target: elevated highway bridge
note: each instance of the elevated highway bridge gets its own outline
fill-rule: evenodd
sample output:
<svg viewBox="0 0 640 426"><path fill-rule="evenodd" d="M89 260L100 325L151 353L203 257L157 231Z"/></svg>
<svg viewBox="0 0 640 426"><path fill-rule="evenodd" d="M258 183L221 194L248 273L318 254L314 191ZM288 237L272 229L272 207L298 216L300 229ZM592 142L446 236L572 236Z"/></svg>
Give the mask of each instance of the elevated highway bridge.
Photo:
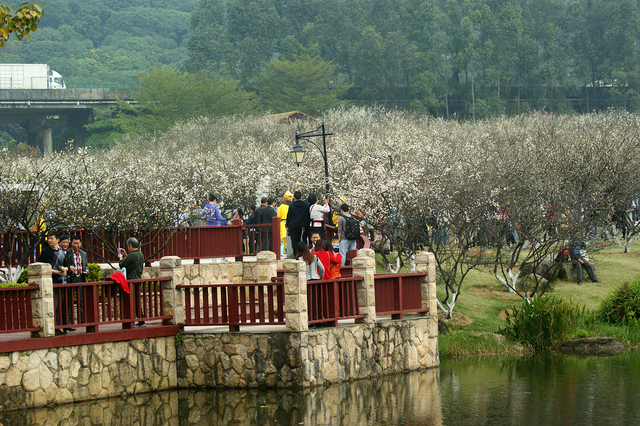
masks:
<svg viewBox="0 0 640 426"><path fill-rule="evenodd" d="M78 146L84 146L86 136L85 125L91 122L94 108L113 108L117 106L117 101L121 100L131 104L131 91L127 89L108 89L104 88L94 89L84 88L80 89L22 89L0 90L0 124L19 124L27 130L29 146L37 146L40 135L45 156L51 155L53 151L52 128L57 124L66 123L70 136Z"/></svg>

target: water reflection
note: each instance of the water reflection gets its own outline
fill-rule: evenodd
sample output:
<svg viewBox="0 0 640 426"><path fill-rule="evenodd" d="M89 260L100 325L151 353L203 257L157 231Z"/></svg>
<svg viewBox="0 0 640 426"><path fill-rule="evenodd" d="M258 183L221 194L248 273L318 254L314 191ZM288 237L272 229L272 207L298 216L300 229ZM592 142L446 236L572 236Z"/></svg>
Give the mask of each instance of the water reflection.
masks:
<svg viewBox="0 0 640 426"><path fill-rule="evenodd" d="M441 363L440 390L443 405L443 422L448 425L521 424L583 425L588 424L640 424L640 406L637 401L640 390L640 352L630 351L610 358L588 358L551 355L516 358L503 358L497 357L456 361L446 360Z"/></svg>
<svg viewBox="0 0 640 426"><path fill-rule="evenodd" d="M170 424L209 425L376 425L382 424L393 425L405 424L441 425L441 404L438 389L438 369L403 375L396 375L321 388L298 390L209 390L203 391L183 390L158 393L124 399L120 398L10 413L0 413L0 424L20 425L27 424L81 424L164 425Z"/></svg>
<svg viewBox="0 0 640 426"><path fill-rule="evenodd" d="M200 425L455 425L548 424L552 425L615 424L640 424L640 352L627 352L611 358L586 358L554 356L511 358L495 357L458 360L443 360L440 369L391 376L321 388L301 390L183 390L88 402L55 407L0 414L0 425L47 424Z"/></svg>

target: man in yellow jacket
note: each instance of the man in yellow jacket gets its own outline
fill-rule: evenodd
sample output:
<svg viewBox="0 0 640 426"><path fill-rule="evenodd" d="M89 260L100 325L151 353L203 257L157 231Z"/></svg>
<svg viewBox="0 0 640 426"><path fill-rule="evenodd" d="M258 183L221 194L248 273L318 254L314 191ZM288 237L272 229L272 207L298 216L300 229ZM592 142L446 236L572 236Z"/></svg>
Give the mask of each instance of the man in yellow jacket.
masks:
<svg viewBox="0 0 640 426"><path fill-rule="evenodd" d="M287 241L286 220L289 208L290 205L293 199L293 194L287 190L284 195L283 199L283 203L279 207L277 213L277 217L281 218L281 228L280 233L282 241L281 252L283 255L287 255Z"/></svg>

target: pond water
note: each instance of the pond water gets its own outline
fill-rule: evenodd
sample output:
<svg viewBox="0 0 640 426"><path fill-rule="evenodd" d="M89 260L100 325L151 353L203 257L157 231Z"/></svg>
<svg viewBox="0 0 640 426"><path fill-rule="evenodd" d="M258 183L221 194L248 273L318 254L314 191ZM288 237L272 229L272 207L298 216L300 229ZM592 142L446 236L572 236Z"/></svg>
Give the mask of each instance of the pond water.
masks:
<svg viewBox="0 0 640 426"><path fill-rule="evenodd" d="M458 360L443 360L440 369L391 376L321 388L302 390L242 390L172 391L8 413L0 413L0 425L46 424L199 425L476 425L619 425L640 424L640 352L630 351L609 358L586 358L551 355L531 357L489 357Z"/></svg>

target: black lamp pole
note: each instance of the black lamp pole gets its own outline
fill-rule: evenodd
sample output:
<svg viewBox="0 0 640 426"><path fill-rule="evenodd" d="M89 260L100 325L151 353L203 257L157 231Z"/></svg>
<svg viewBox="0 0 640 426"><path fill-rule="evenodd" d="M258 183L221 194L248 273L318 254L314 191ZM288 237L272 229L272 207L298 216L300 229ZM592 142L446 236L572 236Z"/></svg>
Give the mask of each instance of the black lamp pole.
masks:
<svg viewBox="0 0 640 426"><path fill-rule="evenodd" d="M304 148L300 145L300 141L308 142L314 145L320 152L324 160L325 176L326 187L327 195L329 192L329 182L328 165L326 145L326 136L333 135L333 133L326 133L324 123L319 128L308 132L297 134L295 136L296 143L290 152L291 152L295 164L299 166L302 162L304 158L305 152ZM322 136L323 146L323 150L309 138ZM321 131L321 133L317 132Z"/></svg>

